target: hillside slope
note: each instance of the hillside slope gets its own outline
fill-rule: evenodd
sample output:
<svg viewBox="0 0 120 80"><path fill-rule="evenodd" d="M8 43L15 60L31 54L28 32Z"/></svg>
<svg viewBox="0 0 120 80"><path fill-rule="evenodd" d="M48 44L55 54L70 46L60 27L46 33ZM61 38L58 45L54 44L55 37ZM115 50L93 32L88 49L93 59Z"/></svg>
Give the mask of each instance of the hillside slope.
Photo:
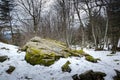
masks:
<svg viewBox="0 0 120 80"><path fill-rule="evenodd" d="M25 52L17 52L17 51L19 47L13 46L14 45L5 44L0 42L0 56L8 56L7 60L3 61L5 62L0 62L0 80L73 80L72 77L73 75L78 74L84 73L84 72L88 70L99 71L106 73L107 77L106 75L105 80L113 80L113 78L116 74L114 70L115 69L119 70L120 72L120 52L117 52L117 54L111 55L108 54L111 52L107 51L97 51L84 49L84 51L93 56L96 58L100 58L102 60L97 63L92 63L85 60L85 57L77 57L61 58L52 65L48 67L46 67L42 65L37 65L33 66L28 63L24 60L25 54ZM71 65L70 63L71 72L70 73L66 72L62 72L61 67L66 61L70 61ZM16 67L15 68L15 69L9 73L7 72L10 66Z"/></svg>

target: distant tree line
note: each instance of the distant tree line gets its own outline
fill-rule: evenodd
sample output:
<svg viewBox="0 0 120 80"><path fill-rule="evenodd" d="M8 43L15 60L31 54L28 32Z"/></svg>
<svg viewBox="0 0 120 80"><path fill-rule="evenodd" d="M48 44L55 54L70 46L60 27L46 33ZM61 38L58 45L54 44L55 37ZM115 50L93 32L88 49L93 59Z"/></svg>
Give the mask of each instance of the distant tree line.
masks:
<svg viewBox="0 0 120 80"><path fill-rule="evenodd" d="M47 1L41 0L17 0L14 4L13 2L12 4L13 0L1 0L0 3L0 24L2 24L0 31L1 33L2 28L6 26L6 22L10 29L12 34L14 26L11 21L15 19L11 17L14 15L18 23L18 28L17 26L19 34L25 39L19 41L22 42L17 44L21 45L32 37L35 36L39 36L45 38L49 38L62 41L65 42L68 47L71 45L79 45L82 47L87 47L91 48L93 47L97 50L103 50L106 46L106 48L110 49L110 44L112 47L112 53L115 53L118 48L118 42L120 38L120 22L119 24L120 18L120 1L118 0L54 0L54 2L53 2L48 10L46 10ZM12 15L9 13L13 12L15 7L18 7L15 13L17 14ZM15 40L13 38L13 44ZM2 38L1 35L0 38Z"/></svg>

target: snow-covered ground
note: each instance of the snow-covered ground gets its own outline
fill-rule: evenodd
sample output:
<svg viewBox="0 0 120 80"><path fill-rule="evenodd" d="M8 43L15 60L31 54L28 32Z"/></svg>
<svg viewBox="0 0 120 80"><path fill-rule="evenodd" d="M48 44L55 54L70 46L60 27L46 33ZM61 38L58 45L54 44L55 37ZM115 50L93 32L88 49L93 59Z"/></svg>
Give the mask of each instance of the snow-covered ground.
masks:
<svg viewBox="0 0 120 80"><path fill-rule="evenodd" d="M76 74L80 74L83 73L88 70L99 71L106 73L108 75L105 78L105 80L113 80L112 77L116 75L114 69L120 70L120 52L118 52L112 56L106 56L111 53L108 51L96 51L92 50L84 49L85 52L95 57L95 58L99 58L102 60L97 63L92 63L85 60L85 57L80 58L78 57L65 58L61 58L52 65L48 67L45 67L41 65L37 65L33 66L28 63L24 60L25 54L25 52L17 53L18 47L11 45L5 44L0 42L0 52L0 56L5 55L7 55L10 59L7 60L1 63L0 64L0 80L72 80L72 76ZM66 72L62 72L61 67L68 59L71 63L70 66L72 70L71 73ZM14 66L16 67L12 74L8 74L7 75L6 70L8 70L9 66ZM5 47L7 49L1 49L1 48Z"/></svg>

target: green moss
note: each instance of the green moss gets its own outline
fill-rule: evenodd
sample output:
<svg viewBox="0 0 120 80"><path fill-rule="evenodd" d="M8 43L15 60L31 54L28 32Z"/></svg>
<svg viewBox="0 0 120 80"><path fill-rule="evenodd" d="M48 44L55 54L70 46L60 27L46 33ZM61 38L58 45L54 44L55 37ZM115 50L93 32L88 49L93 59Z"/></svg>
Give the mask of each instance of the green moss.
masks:
<svg viewBox="0 0 120 80"><path fill-rule="evenodd" d="M30 48L29 49L28 47L27 52L34 54L39 54L40 53L41 55L41 49L37 49L32 47Z"/></svg>
<svg viewBox="0 0 120 80"><path fill-rule="evenodd" d="M33 48L29 48L26 53L25 60L32 65L41 64L42 65L49 66L54 63L56 59L55 58L56 54L52 52L53 53L44 53L42 50Z"/></svg>
<svg viewBox="0 0 120 80"><path fill-rule="evenodd" d="M40 55L42 54L35 55L27 53L26 52L25 60L32 65L40 64L41 65L49 66L55 62L55 60L53 59L49 59L51 58L47 59L46 55L42 55L44 54Z"/></svg>
<svg viewBox="0 0 120 80"><path fill-rule="evenodd" d="M86 53L82 50L72 50L73 53L78 55L81 56L88 56L90 55Z"/></svg>
<svg viewBox="0 0 120 80"><path fill-rule="evenodd" d="M55 55L55 60L57 60L61 58L64 58L64 56L60 54L56 54L58 55Z"/></svg>
<svg viewBox="0 0 120 80"><path fill-rule="evenodd" d="M71 67L70 69L69 64L71 64L68 60L61 68L63 72L71 72Z"/></svg>
<svg viewBox="0 0 120 80"><path fill-rule="evenodd" d="M84 54L85 52L82 50L75 50L76 52L80 54Z"/></svg>
<svg viewBox="0 0 120 80"><path fill-rule="evenodd" d="M65 52L68 53L68 56L78 56L80 55L73 50L68 49L64 49Z"/></svg>
<svg viewBox="0 0 120 80"><path fill-rule="evenodd" d="M76 50L64 49L65 52L69 53L68 57L69 56L78 56L76 57L83 56L90 56L90 55L86 53L82 50Z"/></svg>
<svg viewBox="0 0 120 80"><path fill-rule="evenodd" d="M95 63L97 63L97 60L101 60L97 58L96 59L92 56L88 55L90 56L85 56L85 59L88 61Z"/></svg>

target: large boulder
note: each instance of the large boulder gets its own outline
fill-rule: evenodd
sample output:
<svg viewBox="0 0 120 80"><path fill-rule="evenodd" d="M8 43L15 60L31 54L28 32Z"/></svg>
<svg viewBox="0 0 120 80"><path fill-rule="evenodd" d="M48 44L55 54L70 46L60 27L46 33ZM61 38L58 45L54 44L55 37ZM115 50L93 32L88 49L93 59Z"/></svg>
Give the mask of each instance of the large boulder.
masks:
<svg viewBox="0 0 120 80"><path fill-rule="evenodd" d="M52 64L61 57L68 57L73 53L69 50L71 49L66 48L65 44L61 42L54 40L47 39L43 39L39 37L35 37L33 38L23 46L22 50L26 51L25 60L29 63L33 65L40 64L47 66L51 65Z"/></svg>

